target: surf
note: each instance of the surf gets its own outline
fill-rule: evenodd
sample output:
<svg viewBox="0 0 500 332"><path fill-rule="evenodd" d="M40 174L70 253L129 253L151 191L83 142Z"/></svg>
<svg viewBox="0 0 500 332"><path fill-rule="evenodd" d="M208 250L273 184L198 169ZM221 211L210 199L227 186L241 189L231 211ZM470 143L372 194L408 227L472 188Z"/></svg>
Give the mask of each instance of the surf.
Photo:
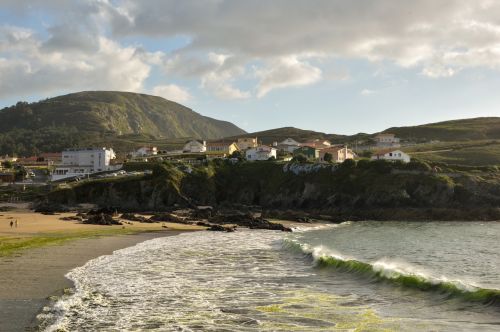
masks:
<svg viewBox="0 0 500 332"><path fill-rule="evenodd" d="M375 282L387 282L393 285L428 292L435 292L443 295L447 298L456 298L488 306L500 306L500 290L484 288L459 280L455 280L444 277L435 277L427 273L420 271L416 268L408 264L387 259L382 259L371 262L365 262L352 257L348 257L323 246L311 246L305 243L300 243L297 239L285 238L283 241L283 247L287 249L299 252L310 258L318 268L331 268L344 273L351 273Z"/></svg>

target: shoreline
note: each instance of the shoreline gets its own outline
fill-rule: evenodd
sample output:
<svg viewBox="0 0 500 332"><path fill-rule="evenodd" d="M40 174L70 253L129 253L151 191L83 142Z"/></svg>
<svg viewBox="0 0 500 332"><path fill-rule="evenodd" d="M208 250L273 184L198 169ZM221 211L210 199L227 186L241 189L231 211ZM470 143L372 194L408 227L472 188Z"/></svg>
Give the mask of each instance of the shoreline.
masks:
<svg viewBox="0 0 500 332"><path fill-rule="evenodd" d="M41 313L44 307L50 303L52 297L62 295L65 289L74 287L71 281L64 276L71 270L83 265L90 260L100 256L112 254L116 250L132 246L138 243L160 237L179 235L182 231L169 230L160 232L147 232L124 235L105 236L93 238L76 239L60 245L45 246L23 251L10 256L0 257L0 330L5 332L16 331L35 331L38 324L36 316Z"/></svg>

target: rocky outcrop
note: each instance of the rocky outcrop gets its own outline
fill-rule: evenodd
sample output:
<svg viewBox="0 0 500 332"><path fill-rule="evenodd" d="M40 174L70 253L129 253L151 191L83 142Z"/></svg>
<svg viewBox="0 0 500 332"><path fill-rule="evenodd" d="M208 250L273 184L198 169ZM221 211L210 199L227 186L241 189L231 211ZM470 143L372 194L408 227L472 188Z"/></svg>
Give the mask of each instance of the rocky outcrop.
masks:
<svg viewBox="0 0 500 332"><path fill-rule="evenodd" d="M123 225L123 223L119 221L114 219L110 214L98 213L100 214L93 214L89 215L87 219L83 220L84 225L85 224L106 225Z"/></svg>
<svg viewBox="0 0 500 332"><path fill-rule="evenodd" d="M125 213L120 216L121 220L122 219L130 221L143 222L143 223L148 221L149 220L145 217L133 214L134 213Z"/></svg>
<svg viewBox="0 0 500 332"><path fill-rule="evenodd" d="M261 218L256 218L250 214L234 214L232 215L219 215L209 218L209 222L216 224L228 224L241 226L250 228L251 229L258 229L277 230L291 232L291 229L281 224L277 223L273 223Z"/></svg>
<svg viewBox="0 0 500 332"><path fill-rule="evenodd" d="M409 166L376 162L361 162L336 165L308 166L291 164L286 167L276 163L247 163L232 165L228 163L213 163L206 167L193 168L191 174L167 165L153 176L146 178L133 178L116 181L99 181L80 184L70 189L63 189L50 193L48 197L50 204L69 205L83 203L93 203L102 206L116 206L120 212L154 211L168 213L155 221L181 222L204 219L223 220L219 211L223 208L231 207L238 211L263 211L263 217L308 222L315 219L336 221L366 219L392 219L396 216L406 216L412 220L421 220L441 218L463 220L500 220L500 173L494 172L472 173L458 172L452 176L429 171L411 171ZM186 209L190 212L181 218L167 214L176 209ZM248 219L238 221L252 228L259 221ZM233 222L242 217L233 212Z"/></svg>

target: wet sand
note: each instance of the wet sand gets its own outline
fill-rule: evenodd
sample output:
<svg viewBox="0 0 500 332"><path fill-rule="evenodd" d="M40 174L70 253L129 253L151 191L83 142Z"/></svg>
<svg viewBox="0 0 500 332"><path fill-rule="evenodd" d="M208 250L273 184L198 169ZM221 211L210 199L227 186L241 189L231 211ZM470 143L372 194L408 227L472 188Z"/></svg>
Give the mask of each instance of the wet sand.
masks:
<svg viewBox="0 0 500 332"><path fill-rule="evenodd" d="M74 240L67 242L62 245L49 246L21 251L14 255L0 258L0 331L6 332L15 331L33 331L37 324L36 315L50 302L49 297L62 295L64 289L72 287L72 283L63 276L75 267L84 265L87 261L98 256L110 254L115 250L131 246L137 243L158 237L176 235L179 231L162 231L164 232L144 233Z"/></svg>

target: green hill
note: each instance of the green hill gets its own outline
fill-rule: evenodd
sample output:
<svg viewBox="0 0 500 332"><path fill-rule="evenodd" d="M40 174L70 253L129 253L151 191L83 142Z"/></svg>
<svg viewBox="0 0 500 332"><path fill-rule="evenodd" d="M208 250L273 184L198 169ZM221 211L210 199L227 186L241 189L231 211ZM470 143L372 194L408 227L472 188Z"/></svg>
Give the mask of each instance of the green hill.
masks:
<svg viewBox="0 0 500 332"><path fill-rule="evenodd" d="M481 118L462 119L428 124L416 126L400 127L395 127L389 128L383 132L393 133L402 139L408 141L425 142L433 140L448 141L486 140L489 139L500 139L500 117L479 117Z"/></svg>
<svg viewBox="0 0 500 332"><path fill-rule="evenodd" d="M93 144L115 143L125 148L136 141L153 141L159 139L187 138L188 137L214 139L246 133L232 123L203 116L180 104L159 97L136 93L104 91L89 91L65 95L29 104L21 101L14 106L0 110L0 154L32 155L42 151L58 151L66 147Z"/></svg>
<svg viewBox="0 0 500 332"><path fill-rule="evenodd" d="M278 142L282 141L287 138L292 138L300 142L302 142L314 139L320 139L329 140L333 142L348 140L350 136L323 133L310 130L306 130L300 129L293 127L284 127L282 128L272 129L264 131L250 133L243 135L236 136L232 137L228 137L227 139L235 139L238 137L257 137L259 141L265 144L271 144L274 142Z"/></svg>

